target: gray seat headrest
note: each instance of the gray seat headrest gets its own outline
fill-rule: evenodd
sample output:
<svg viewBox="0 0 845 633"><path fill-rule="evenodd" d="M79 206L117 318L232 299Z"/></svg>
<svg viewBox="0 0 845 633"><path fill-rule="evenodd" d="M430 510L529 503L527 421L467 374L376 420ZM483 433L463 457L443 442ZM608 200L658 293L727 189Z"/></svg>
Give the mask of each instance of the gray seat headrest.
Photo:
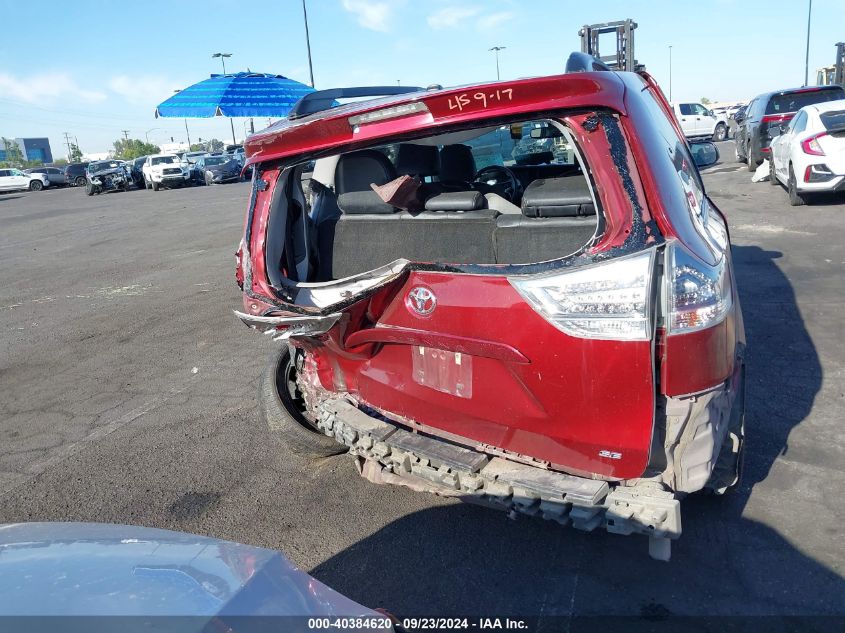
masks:
<svg viewBox="0 0 845 633"><path fill-rule="evenodd" d="M392 164L385 154L375 150L362 150L342 155L337 164L335 175L335 190L338 195L349 192L364 191L371 191L370 184L382 185L396 178L396 173Z"/></svg>
<svg viewBox="0 0 845 633"><path fill-rule="evenodd" d="M524 191L522 201L522 212L524 216L537 218L570 217L595 215L595 209L587 181L584 176L578 175L546 179L538 179L532 182Z"/></svg>
<svg viewBox="0 0 845 633"><path fill-rule="evenodd" d="M479 191L466 191L464 192L448 192L435 195L427 199L425 203L425 211L472 211L486 208L486 199Z"/></svg>
<svg viewBox="0 0 845 633"><path fill-rule="evenodd" d="M376 192L371 189L368 191L353 191L340 194L337 198L338 206L343 214L349 215L372 214L392 214L398 210L383 201Z"/></svg>
<svg viewBox="0 0 845 633"><path fill-rule="evenodd" d="M445 183L452 182L471 182L476 172L476 168L473 155L470 147L462 144L444 145L440 151L440 181Z"/></svg>

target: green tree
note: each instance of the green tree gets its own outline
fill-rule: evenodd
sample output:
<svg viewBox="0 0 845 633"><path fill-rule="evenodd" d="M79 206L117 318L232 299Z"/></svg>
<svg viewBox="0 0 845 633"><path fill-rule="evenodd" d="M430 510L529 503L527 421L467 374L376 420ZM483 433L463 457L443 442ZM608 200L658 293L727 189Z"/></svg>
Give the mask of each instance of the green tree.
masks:
<svg viewBox="0 0 845 633"><path fill-rule="evenodd" d="M138 139L120 139L114 142L115 154L116 159L129 160L147 155L159 153L161 149L157 146Z"/></svg>
<svg viewBox="0 0 845 633"><path fill-rule="evenodd" d="M204 141L201 138L199 143L195 143L190 146L190 151L197 151L216 152L223 151L225 144L217 138Z"/></svg>
<svg viewBox="0 0 845 633"><path fill-rule="evenodd" d="M82 162L83 156L82 152L76 144L72 143L69 146L69 161L72 163L77 163Z"/></svg>
<svg viewBox="0 0 845 633"><path fill-rule="evenodd" d="M706 97L702 97L700 100L701 103L705 105L710 105L708 104L712 103L710 99Z"/></svg>
<svg viewBox="0 0 845 633"><path fill-rule="evenodd" d="M19 146L13 139L8 139L2 136L2 144L6 154L5 161L7 163L11 166L19 167L24 161L22 152Z"/></svg>
<svg viewBox="0 0 845 633"><path fill-rule="evenodd" d="M68 164L67 160L63 158L59 158L59 159L54 160L53 165L56 166L64 166Z"/></svg>

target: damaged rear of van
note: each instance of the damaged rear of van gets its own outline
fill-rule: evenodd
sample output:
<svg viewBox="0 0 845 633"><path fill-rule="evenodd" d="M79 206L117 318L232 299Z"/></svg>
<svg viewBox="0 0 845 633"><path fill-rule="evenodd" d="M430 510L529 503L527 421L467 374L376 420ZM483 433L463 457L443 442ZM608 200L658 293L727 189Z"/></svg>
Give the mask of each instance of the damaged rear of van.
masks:
<svg viewBox="0 0 845 633"><path fill-rule="evenodd" d="M738 481L743 444L743 328L725 218L706 196L696 165L704 154L688 146L658 86L645 74L608 72L574 54L566 74L449 89L359 88L315 92L302 100L288 119L249 138L245 150L254 174L243 239L237 253L237 277L245 295L240 320L282 342L264 382L264 406L298 451L353 453L361 473L373 481L401 484L585 528L649 535L651 556L668 560L670 540L681 535L680 498L701 489L722 493ZM390 95L338 106L338 98Z"/></svg>

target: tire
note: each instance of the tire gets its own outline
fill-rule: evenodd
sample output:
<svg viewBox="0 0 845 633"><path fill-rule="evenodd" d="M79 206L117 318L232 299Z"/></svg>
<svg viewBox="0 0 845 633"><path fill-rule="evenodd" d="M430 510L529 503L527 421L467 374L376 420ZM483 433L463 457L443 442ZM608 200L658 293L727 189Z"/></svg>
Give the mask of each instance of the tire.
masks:
<svg viewBox="0 0 845 633"><path fill-rule="evenodd" d="M745 157L740 154L740 144L739 142L735 140L735 153L736 161L740 163L744 163L745 161Z"/></svg>
<svg viewBox="0 0 845 633"><path fill-rule="evenodd" d="M789 168L788 183L787 188L789 200L791 206L802 206L806 204L806 195L798 193L797 185L793 168L790 163Z"/></svg>
<svg viewBox="0 0 845 633"><path fill-rule="evenodd" d="M207 173L204 178L204 182L206 186L208 186L212 185L212 182Z"/></svg>
<svg viewBox="0 0 845 633"><path fill-rule="evenodd" d="M160 184L153 181L151 187L153 191L158 192L160 188Z"/></svg>
<svg viewBox="0 0 845 633"><path fill-rule="evenodd" d="M304 404L293 380L296 371L289 348L286 344L281 351L273 354L262 376L259 396L262 414L271 432L281 435L291 451L299 455L315 457L327 457L347 452L348 448L318 431L303 415Z"/></svg>
<svg viewBox="0 0 845 633"><path fill-rule="evenodd" d="M773 156L769 160L769 182L771 186L776 186L780 184L776 177L775 172L774 161Z"/></svg>
<svg viewBox="0 0 845 633"><path fill-rule="evenodd" d="M32 180L29 186L29 190L34 192L41 191L43 188L43 183L39 180Z"/></svg>
<svg viewBox="0 0 845 633"><path fill-rule="evenodd" d="M756 171L757 165L753 156L753 152L751 146L751 142L749 141L746 147L746 155L747 167L748 171L752 173Z"/></svg>
<svg viewBox="0 0 845 633"><path fill-rule="evenodd" d="M95 192L94 187L90 183L86 183L85 187L86 193L89 196L93 196Z"/></svg>
<svg viewBox="0 0 845 633"><path fill-rule="evenodd" d="M75 180L75 186L80 187L86 186L86 182L87 182L86 178L83 176L78 176Z"/></svg>
<svg viewBox="0 0 845 633"><path fill-rule="evenodd" d="M727 130L726 126L722 123L718 123L714 131L713 135L712 140L717 142L726 140L727 135Z"/></svg>

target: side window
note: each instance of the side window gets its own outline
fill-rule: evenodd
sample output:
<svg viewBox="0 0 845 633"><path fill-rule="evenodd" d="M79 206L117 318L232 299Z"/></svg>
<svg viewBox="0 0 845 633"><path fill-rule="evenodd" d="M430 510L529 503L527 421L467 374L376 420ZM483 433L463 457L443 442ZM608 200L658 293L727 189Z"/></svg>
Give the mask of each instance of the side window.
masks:
<svg viewBox="0 0 845 633"><path fill-rule="evenodd" d="M694 106L696 115L705 116L709 116L709 112L707 108L700 104L693 104Z"/></svg>
<svg viewBox="0 0 845 633"><path fill-rule="evenodd" d="M806 129L807 119L807 113L802 111L793 119L793 127L792 132L797 133L801 133Z"/></svg>
<svg viewBox="0 0 845 633"><path fill-rule="evenodd" d="M0 170L0 177L7 177L10 175L8 170Z"/></svg>
<svg viewBox="0 0 845 633"><path fill-rule="evenodd" d="M683 103L679 105L681 115L688 116L693 114L693 104Z"/></svg>

